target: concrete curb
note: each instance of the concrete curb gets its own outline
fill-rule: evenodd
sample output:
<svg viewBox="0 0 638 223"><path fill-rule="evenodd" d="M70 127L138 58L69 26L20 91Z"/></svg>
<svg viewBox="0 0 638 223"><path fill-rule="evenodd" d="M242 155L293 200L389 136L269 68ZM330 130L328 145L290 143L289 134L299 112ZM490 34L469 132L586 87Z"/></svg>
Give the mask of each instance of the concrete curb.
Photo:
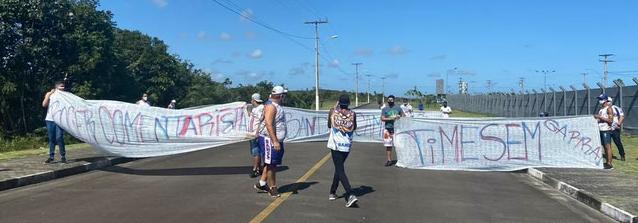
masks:
<svg viewBox="0 0 638 223"><path fill-rule="evenodd" d="M11 189L24 186L43 182L51 180L65 177L77 174L83 173L115 165L132 161L137 159L132 158L116 157L107 157L88 163L77 166L73 166L69 165L69 167L61 169L48 171L7 179L0 182L0 191Z"/></svg>
<svg viewBox="0 0 638 223"><path fill-rule="evenodd" d="M603 201L587 191L580 189L549 176L540 170L533 168L529 168L526 173L531 177L539 180L557 190L583 203L620 222L627 223L638 223L638 216L627 212Z"/></svg>

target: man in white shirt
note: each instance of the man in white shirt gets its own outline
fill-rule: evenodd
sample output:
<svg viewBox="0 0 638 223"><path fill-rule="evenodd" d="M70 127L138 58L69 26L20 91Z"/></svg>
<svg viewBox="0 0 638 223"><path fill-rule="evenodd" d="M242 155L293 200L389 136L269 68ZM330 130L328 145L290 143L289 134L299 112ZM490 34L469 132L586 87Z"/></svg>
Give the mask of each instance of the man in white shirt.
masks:
<svg viewBox="0 0 638 223"><path fill-rule="evenodd" d="M448 106L446 100L445 102L444 100L443 105L440 109L440 110L442 113L442 117L445 118L449 118L449 114L453 113L452 112L451 108Z"/></svg>
<svg viewBox="0 0 638 223"><path fill-rule="evenodd" d="M253 107L250 113L252 126L252 133L254 134L255 138L249 141L250 143L250 155L252 156L253 162L252 161L253 167L252 171L249 175L253 178L259 176L261 172L261 158L260 160L261 155L260 151L258 138L259 134L259 127L263 119L263 112L264 108L263 101L261 98L259 93L254 93L251 97L251 103Z"/></svg>
<svg viewBox="0 0 638 223"><path fill-rule="evenodd" d="M400 107L407 118L408 117L413 117L413 109L411 105L409 104L408 99L403 98L403 103Z"/></svg>
<svg viewBox="0 0 638 223"><path fill-rule="evenodd" d="M611 137L619 152L621 161L625 161L625 153L623 145L621 139L621 126L623 125L625 117L624 114L623 110L619 106L613 105L611 97L608 97L608 100L611 105L613 113L614 113L614 119L612 123L612 128ZM613 159L613 154L612 157Z"/></svg>

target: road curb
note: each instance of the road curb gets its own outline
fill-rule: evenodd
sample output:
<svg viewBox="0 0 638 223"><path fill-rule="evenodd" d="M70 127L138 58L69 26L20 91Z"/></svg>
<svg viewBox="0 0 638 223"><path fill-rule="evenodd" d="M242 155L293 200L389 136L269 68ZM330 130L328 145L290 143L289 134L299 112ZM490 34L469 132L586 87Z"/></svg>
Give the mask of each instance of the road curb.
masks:
<svg viewBox="0 0 638 223"><path fill-rule="evenodd" d="M61 169L55 170L45 171L33 174L17 177L12 178L0 181L0 191L2 191L24 186L48 181L51 180L65 177L108 167L115 165L132 161L137 159L132 158L118 157L105 157L95 161L74 166L69 165L69 167Z"/></svg>
<svg viewBox="0 0 638 223"><path fill-rule="evenodd" d="M610 217L620 222L627 223L638 223L638 216L623 210L603 201L592 194L591 193L573 186L550 176L540 170L533 168L529 168L527 171L528 176L539 180L564 194L565 194Z"/></svg>

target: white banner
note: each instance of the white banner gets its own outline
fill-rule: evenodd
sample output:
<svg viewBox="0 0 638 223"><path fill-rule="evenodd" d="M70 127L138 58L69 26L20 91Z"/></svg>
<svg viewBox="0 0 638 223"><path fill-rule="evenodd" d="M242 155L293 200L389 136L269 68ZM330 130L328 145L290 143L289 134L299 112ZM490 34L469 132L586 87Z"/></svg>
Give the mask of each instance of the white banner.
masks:
<svg viewBox="0 0 638 223"><path fill-rule="evenodd" d="M397 121L394 141L398 160L397 166L410 168L425 169L472 170L498 170L507 171L523 169L530 167L561 167L584 168L602 168L602 149L596 121L592 116L580 116L578 117L556 117L548 119L538 118L525 119L507 118L472 119L442 119L436 120L403 118Z"/></svg>
<svg viewBox="0 0 638 223"><path fill-rule="evenodd" d="M193 108L173 110L156 107L139 106L134 104L115 101L99 100L85 100L67 92L56 92L50 101L50 108L55 122L71 135L107 153L119 156L130 157L149 157L175 154L215 147L250 139L254 120L248 116L245 102L238 102L220 105L204 106ZM328 137L327 120L328 111L315 111L285 107L288 131L285 142L327 141ZM362 142L381 142L382 132L382 124L380 120L380 110L357 110L358 114L357 118L358 128L356 132L355 140Z"/></svg>

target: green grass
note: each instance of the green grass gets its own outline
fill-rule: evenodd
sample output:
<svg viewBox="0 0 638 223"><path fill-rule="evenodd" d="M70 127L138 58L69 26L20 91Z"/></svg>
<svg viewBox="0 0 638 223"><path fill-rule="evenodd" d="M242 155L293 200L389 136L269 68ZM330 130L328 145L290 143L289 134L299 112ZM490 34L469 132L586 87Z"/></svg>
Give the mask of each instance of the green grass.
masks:
<svg viewBox="0 0 638 223"><path fill-rule="evenodd" d="M638 136L623 135L622 139L626 155L626 161L623 162L618 160L614 160L613 163L615 170L629 175L638 176ZM617 149L614 143L612 141L612 150L615 156L619 156Z"/></svg>
<svg viewBox="0 0 638 223"><path fill-rule="evenodd" d="M25 149L13 151L0 152L0 161L5 160L20 158L31 156L44 156L48 154L48 147L38 147L40 148L29 149ZM90 147L88 144L82 143L77 143L79 144L74 144L68 145L67 144L65 148L67 152ZM56 151L57 153L57 149L56 147Z"/></svg>

